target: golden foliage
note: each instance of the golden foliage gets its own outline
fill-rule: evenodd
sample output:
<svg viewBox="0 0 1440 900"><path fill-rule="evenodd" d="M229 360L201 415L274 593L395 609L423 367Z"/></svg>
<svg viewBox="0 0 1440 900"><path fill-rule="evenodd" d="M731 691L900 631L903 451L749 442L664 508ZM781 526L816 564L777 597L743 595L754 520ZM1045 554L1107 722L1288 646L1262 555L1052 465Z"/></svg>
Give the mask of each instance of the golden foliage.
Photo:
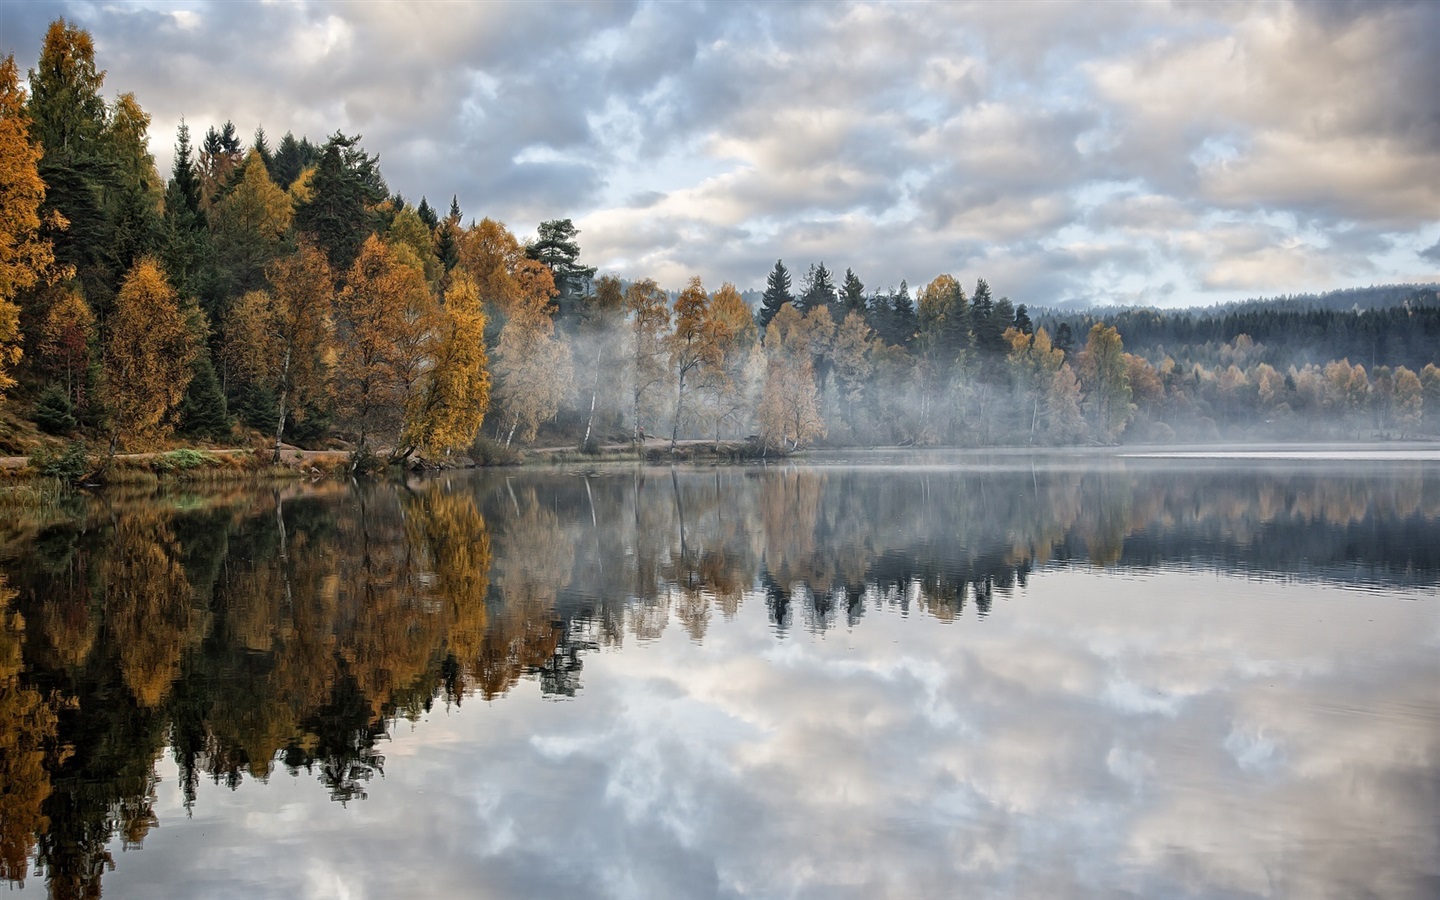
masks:
<svg viewBox="0 0 1440 900"><path fill-rule="evenodd" d="M430 452L441 452L468 446L478 433L489 405L491 384L484 341L485 316L474 281L461 271L454 279L446 294L442 320L431 350L431 362L421 389L413 394L401 443Z"/></svg>
<svg viewBox="0 0 1440 900"><path fill-rule="evenodd" d="M548 267L526 257L523 248L514 236L502 223L486 218L471 228L458 232L457 250L460 264L475 282L478 295L497 321L502 323L512 315L520 304L542 299L547 305L556 292L553 277Z"/></svg>
<svg viewBox="0 0 1440 900"><path fill-rule="evenodd" d="M1085 392L1084 404L1090 416L1093 434L1102 441L1113 442L1125 428L1133 411L1131 404L1132 392L1121 338L1116 328L1097 323L1089 331L1086 345L1079 357L1079 376Z"/></svg>
<svg viewBox="0 0 1440 900"><path fill-rule="evenodd" d="M121 676L139 706L147 708L156 707L167 695L179 672L183 651L195 636L191 634L194 617L190 586L179 561L179 544L167 524L133 513L119 519L113 533L111 546L101 572L106 589L104 604L107 630L119 650Z"/></svg>
<svg viewBox="0 0 1440 900"><path fill-rule="evenodd" d="M402 263L386 243L373 235L367 238L349 272L346 286L337 303L337 356L332 383L337 409L345 423L357 434L360 447L367 448L370 437L377 433L398 436L410 394L421 373L421 353L428 329L433 326L434 304L419 268Z"/></svg>
<svg viewBox="0 0 1440 900"><path fill-rule="evenodd" d="M51 273L55 265L51 243L40 236L40 207L45 195L45 187L37 171L42 149L30 139L30 120L25 108L26 94L19 84L17 67L12 53L0 61L0 401L4 390L14 384L7 370L21 358L19 309L15 302L16 294L31 287Z"/></svg>
<svg viewBox="0 0 1440 900"><path fill-rule="evenodd" d="M252 149L248 154L240 182L219 203L216 212L217 223L222 230L237 234L252 235L264 246L273 248L278 245L288 231L294 216L294 208L291 197L271 180L264 162L259 153Z"/></svg>
<svg viewBox="0 0 1440 900"><path fill-rule="evenodd" d="M107 400L112 420L112 439L131 447L146 446L165 438L173 429L175 416L192 376L191 364L198 350L198 341L188 326L175 294L155 259L146 257L137 262L124 281L107 324L108 332L104 353Z"/></svg>
<svg viewBox="0 0 1440 900"><path fill-rule="evenodd" d="M36 691L20 684L25 620L9 607L16 595L0 574L0 878L23 882L37 835L48 831L49 821L43 812L43 804L52 792L50 775L45 763L46 747L55 740L58 720L54 708Z"/></svg>
<svg viewBox="0 0 1440 900"><path fill-rule="evenodd" d="M649 395L652 390L663 383L668 373L667 364L668 353L665 340L670 324L670 311L666 295L653 280L646 278L631 284L625 294L625 307L631 322L629 357L630 380L632 392L632 433L639 440L645 417L650 414Z"/></svg>

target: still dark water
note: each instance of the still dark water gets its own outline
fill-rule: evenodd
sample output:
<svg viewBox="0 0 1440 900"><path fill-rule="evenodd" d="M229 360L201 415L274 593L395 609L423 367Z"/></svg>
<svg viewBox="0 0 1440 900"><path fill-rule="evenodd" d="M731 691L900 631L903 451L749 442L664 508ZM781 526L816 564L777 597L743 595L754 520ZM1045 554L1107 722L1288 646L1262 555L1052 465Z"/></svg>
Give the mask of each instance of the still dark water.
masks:
<svg viewBox="0 0 1440 900"><path fill-rule="evenodd" d="M49 520L0 522L0 872L22 896L395 898L400 897L1440 897L1440 460L1423 454L1411 460L1100 459L1058 456L953 456L819 460L804 467L483 472L382 486L338 485L85 497Z"/></svg>

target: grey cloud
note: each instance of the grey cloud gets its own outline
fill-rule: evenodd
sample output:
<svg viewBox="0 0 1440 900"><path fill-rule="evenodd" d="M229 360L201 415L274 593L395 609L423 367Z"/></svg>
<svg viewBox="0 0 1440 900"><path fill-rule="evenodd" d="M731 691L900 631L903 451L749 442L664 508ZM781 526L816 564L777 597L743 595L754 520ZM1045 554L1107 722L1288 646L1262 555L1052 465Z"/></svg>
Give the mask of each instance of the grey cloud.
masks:
<svg viewBox="0 0 1440 900"><path fill-rule="evenodd" d="M152 141L163 169L181 115L198 131L231 118L246 136L262 124L274 140L288 130L320 140L337 129L363 135L394 189L410 197L459 195L464 210L508 221L519 233L556 214L595 221L582 246L621 260L628 278L696 270L712 283L759 284L776 256L852 263L875 286L963 264L1016 273L1019 283L994 285L1002 292L1100 296L1114 271L1061 249L1036 254L1032 246L1142 242L1134 263L1155 271L1154 285L1179 283L1177 302L1248 289L1271 261L1257 252L1222 259L1200 246L1197 223L1218 212L1253 224L1290 214L1313 249L1343 244L1346 260L1310 271L1324 277L1407 280L1417 272L1388 270L1351 235L1383 232L1401 241L1435 218L1440 121L1429 86L1440 80L1440 59L1418 36L1440 28L1435 4L1135 6L1055 3L1017 13L999 4L432 4L312 2L297 5L203 4L186 23L166 9L92 4L6 3L0 12L22 66L30 64L48 18L67 13L96 34L109 91L132 90L154 118ZM1094 205L1086 191L1107 183L1128 183L1135 196ZM1306 269L1282 253L1270 282L1280 289ZM659 226L624 217L639 196ZM649 167L665 173L663 185L635 177ZM626 234L601 234L600 222L632 229ZM641 248L640 234L667 242Z"/></svg>
<svg viewBox="0 0 1440 900"><path fill-rule="evenodd" d="M1433 263L1440 264L1440 241L1423 250L1419 251L1418 255L1422 258Z"/></svg>

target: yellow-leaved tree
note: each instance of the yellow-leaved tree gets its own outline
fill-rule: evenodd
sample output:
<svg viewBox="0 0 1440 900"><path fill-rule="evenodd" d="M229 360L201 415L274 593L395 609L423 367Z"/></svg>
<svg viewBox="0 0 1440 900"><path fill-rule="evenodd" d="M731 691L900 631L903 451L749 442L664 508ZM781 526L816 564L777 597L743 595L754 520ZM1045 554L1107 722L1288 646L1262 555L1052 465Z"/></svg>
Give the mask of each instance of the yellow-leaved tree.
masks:
<svg viewBox="0 0 1440 900"><path fill-rule="evenodd" d="M18 70L12 53L0 61L0 401L4 391L14 383L7 371L21 358L19 309L14 297L53 272L55 264L51 242L41 237L40 207L45 195L45 186L38 173L38 164L43 150L30 139L30 119L26 109L26 95L18 80Z"/></svg>
<svg viewBox="0 0 1440 900"><path fill-rule="evenodd" d="M699 387L703 396L704 416L713 427L717 448L721 429L727 423L734 425L750 410L752 400L745 375L756 335L754 319L748 306L732 283L726 282L711 298L704 324L705 341L711 346L709 364L702 370Z"/></svg>
<svg viewBox="0 0 1440 900"><path fill-rule="evenodd" d="M1123 342L1116 328L1097 323L1090 330L1085 348L1079 356L1079 377L1084 390L1082 405L1089 416L1092 436L1106 443L1114 443L1129 421L1134 411L1132 404L1132 391L1123 350Z"/></svg>
<svg viewBox="0 0 1440 900"><path fill-rule="evenodd" d="M267 265L280 254L294 216L294 208L289 195L270 180L264 159L253 149L249 152L239 181L217 203L212 216L216 231L215 244L219 262L226 272L234 289L239 292L257 288L262 283Z"/></svg>
<svg viewBox="0 0 1440 900"><path fill-rule="evenodd" d="M668 373L666 344L670 323L670 312L665 292L651 278L631 283L625 294L625 308L630 319L631 333L627 356L632 397L632 436L638 443L643 437L643 417L649 413L648 397L652 390L663 383Z"/></svg>
<svg viewBox="0 0 1440 900"><path fill-rule="evenodd" d="M337 355L332 386L340 418L357 436L357 453L363 455L369 448L370 438L378 433L398 437L412 388L416 386L422 367L416 358L432 320L433 302L420 267L403 263L383 240L373 235L367 238L348 273L347 284L337 303Z"/></svg>
<svg viewBox="0 0 1440 900"><path fill-rule="evenodd" d="M321 394L325 384L325 358L331 347L333 276L325 254L307 242L296 253L278 260L271 268L269 276L273 291L249 291L233 308L227 323L227 359L238 376L271 392L277 400L274 459L279 462L286 418L301 413L306 404Z"/></svg>
<svg viewBox="0 0 1440 900"><path fill-rule="evenodd" d="M176 295L155 258L142 257L125 277L109 318L103 356L107 403L111 425L110 453L114 452L118 443L133 448L152 445L168 436L174 429L176 414L192 376L191 365L198 350L198 340L189 327Z"/></svg>
<svg viewBox="0 0 1440 900"><path fill-rule="evenodd" d="M401 443L403 456L417 449L429 452L443 452L470 445L478 433L489 405L490 377L484 340L485 316L475 282L462 270L456 269L446 294L443 315L437 333L432 335L428 366L421 389L412 395Z"/></svg>
<svg viewBox="0 0 1440 900"><path fill-rule="evenodd" d="M1033 444L1042 418L1048 418L1050 411L1048 405L1056 376L1064 362L1064 353L1055 347L1043 326L1030 335L1012 327L1005 330L1003 334L1011 348L1007 358L1019 388L1030 395L1032 409L1029 431L1029 443Z"/></svg>

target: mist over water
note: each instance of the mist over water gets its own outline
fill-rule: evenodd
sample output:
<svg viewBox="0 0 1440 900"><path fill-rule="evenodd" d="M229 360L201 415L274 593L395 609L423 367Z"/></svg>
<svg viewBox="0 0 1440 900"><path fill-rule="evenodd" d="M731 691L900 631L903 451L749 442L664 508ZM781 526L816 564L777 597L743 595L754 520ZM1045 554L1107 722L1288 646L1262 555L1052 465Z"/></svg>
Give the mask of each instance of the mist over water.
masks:
<svg viewBox="0 0 1440 900"><path fill-rule="evenodd" d="M26 893L78 896L103 883L104 896L692 896L1042 896L1428 896L1440 873L1440 701L1440 487L1433 458L1357 460L1327 449L1296 461L1269 447L1246 458L995 452L951 453L818 455L809 464L734 468L610 467L474 473L398 484L98 496L77 501L64 518L8 522L0 540L5 587L7 760L4 829L6 875Z"/></svg>

